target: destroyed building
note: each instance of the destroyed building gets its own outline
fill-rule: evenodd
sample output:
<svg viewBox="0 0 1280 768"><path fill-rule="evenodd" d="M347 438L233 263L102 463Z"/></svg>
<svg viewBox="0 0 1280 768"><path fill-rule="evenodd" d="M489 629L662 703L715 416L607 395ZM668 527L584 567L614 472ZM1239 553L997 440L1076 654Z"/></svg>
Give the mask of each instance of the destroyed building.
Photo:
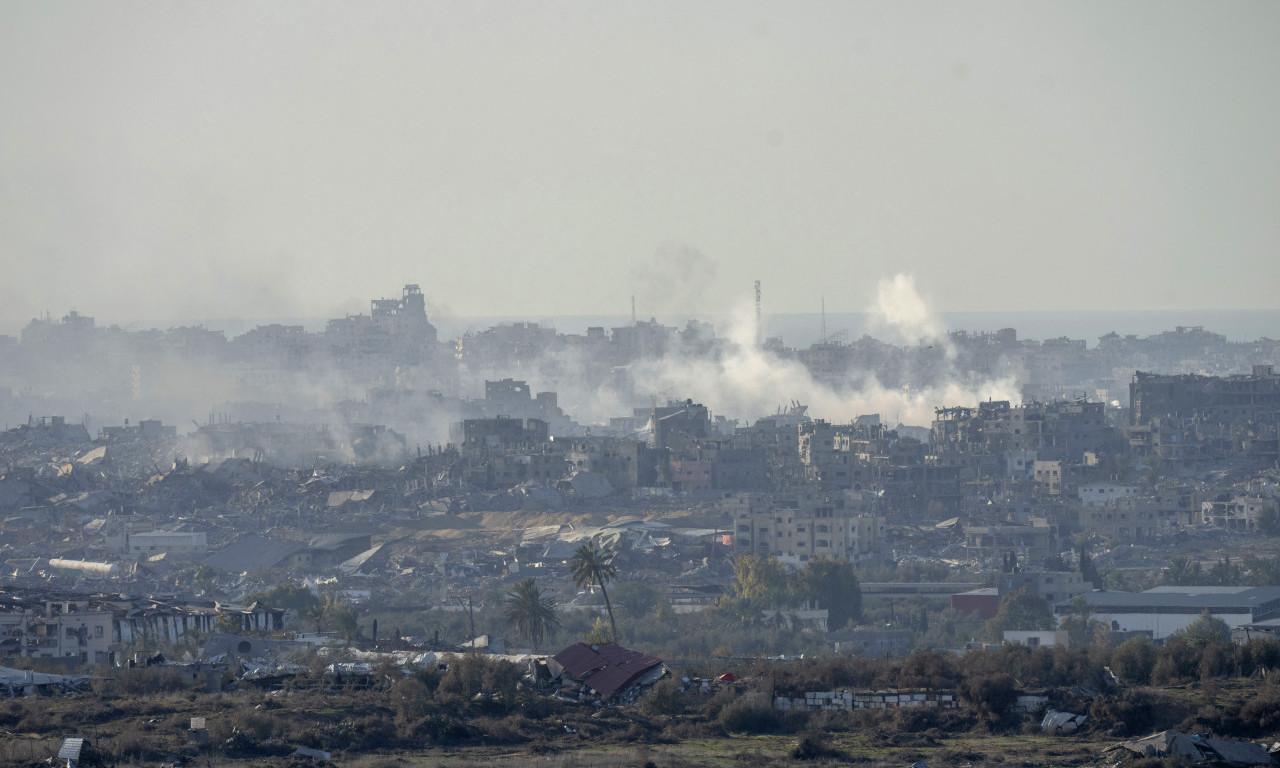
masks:
<svg viewBox="0 0 1280 768"><path fill-rule="evenodd" d="M857 563L873 554L886 535L886 517L874 513L874 500L861 493L833 495L816 492L799 492L774 496L761 494L736 494L721 502L721 507L733 520L733 545L736 552L749 553L801 563L820 558L843 559Z"/></svg>

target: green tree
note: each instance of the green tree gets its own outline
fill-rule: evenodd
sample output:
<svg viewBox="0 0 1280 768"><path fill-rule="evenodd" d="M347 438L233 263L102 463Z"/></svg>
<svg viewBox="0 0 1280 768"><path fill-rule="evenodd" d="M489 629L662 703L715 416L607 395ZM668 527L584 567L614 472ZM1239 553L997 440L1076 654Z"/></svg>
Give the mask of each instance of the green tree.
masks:
<svg viewBox="0 0 1280 768"><path fill-rule="evenodd" d="M1079 595L1071 601L1071 614L1064 618L1059 628L1068 631L1069 645L1073 648L1085 648L1098 643L1106 633L1107 627L1104 623L1096 619L1087 598L1083 595Z"/></svg>
<svg viewBox="0 0 1280 768"><path fill-rule="evenodd" d="M1089 552L1088 539L1081 539L1078 546L1079 568L1083 580L1090 583L1095 588L1103 588L1102 578Z"/></svg>
<svg viewBox="0 0 1280 768"><path fill-rule="evenodd" d="M1264 535L1269 536L1275 536L1280 534L1280 514L1274 506L1266 508L1259 512L1256 519L1257 530Z"/></svg>
<svg viewBox="0 0 1280 768"><path fill-rule="evenodd" d="M1024 589L1015 593L1002 596L997 614L986 625L988 637L995 642L1002 640L1004 631L1032 631L1053 629L1056 625L1052 610L1044 598L1029 593Z"/></svg>
<svg viewBox="0 0 1280 768"><path fill-rule="evenodd" d="M828 611L828 627L833 630L840 629L851 621L859 619L861 615L862 599L859 581L851 565L845 560L818 559L809 561L804 569L796 575L796 594L802 598L812 600Z"/></svg>
<svg viewBox="0 0 1280 768"><path fill-rule="evenodd" d="M612 642L616 644L618 640L618 634L612 606L607 591L606 584L616 578L617 568L613 563L615 552L607 545L599 547L592 541L582 545L575 551L570 560L570 568L575 584L580 587L588 588L592 586L599 586L606 605L610 623Z"/></svg>
<svg viewBox="0 0 1280 768"><path fill-rule="evenodd" d="M1162 580L1164 584L1174 586L1190 586L1204 583L1204 575L1200 563L1192 561L1184 556L1175 556L1170 559L1169 566L1165 569Z"/></svg>
<svg viewBox="0 0 1280 768"><path fill-rule="evenodd" d="M610 628L601 617L597 616L590 630L583 637L581 641L589 645L597 645L611 642Z"/></svg>
<svg viewBox="0 0 1280 768"><path fill-rule="evenodd" d="M556 629L560 626L553 599L544 595L533 578L526 578L516 583L505 595L505 618L508 625L515 627L520 636L529 642L535 651L547 633Z"/></svg>
<svg viewBox="0 0 1280 768"><path fill-rule="evenodd" d="M1200 650L1213 643L1229 644L1231 640L1231 629L1224 621L1213 616L1207 608L1197 619L1184 629L1175 634L1182 636L1192 648Z"/></svg>
<svg viewBox="0 0 1280 768"><path fill-rule="evenodd" d="M315 630L318 634L321 630L323 621L325 614L325 608L323 604L318 603L300 611L299 616L307 620L313 622Z"/></svg>
<svg viewBox="0 0 1280 768"><path fill-rule="evenodd" d="M225 613L218 616L215 622L215 631L221 634L238 635L244 633L244 621L242 616L237 614L227 614Z"/></svg>
<svg viewBox="0 0 1280 768"><path fill-rule="evenodd" d="M1280 585L1280 556L1270 558L1247 555L1244 561L1244 568L1249 573L1248 583L1254 586L1271 586Z"/></svg>
<svg viewBox="0 0 1280 768"><path fill-rule="evenodd" d="M733 567L735 579L732 588L732 596L749 600L763 608L772 608L783 607L792 603L791 584L783 567L775 557L763 558L753 554L740 554L733 559Z"/></svg>
<svg viewBox="0 0 1280 768"><path fill-rule="evenodd" d="M1209 583L1220 586L1237 586L1243 582L1243 573L1239 564L1231 562L1230 558L1223 558L1210 569L1208 576Z"/></svg>
<svg viewBox="0 0 1280 768"><path fill-rule="evenodd" d="M628 616L635 620L643 617L655 608L659 599L659 595L655 589L647 584L637 581L625 581L617 583L612 598L619 606L624 616Z"/></svg>
<svg viewBox="0 0 1280 768"><path fill-rule="evenodd" d="M1130 684L1145 685L1149 683L1156 660L1156 648L1149 638L1139 636L1125 641L1111 653L1110 665L1118 677L1124 682Z"/></svg>
<svg viewBox="0 0 1280 768"><path fill-rule="evenodd" d="M323 615L325 624L339 633L349 642L356 638L359 633L358 613L355 608L341 603L332 597L324 606Z"/></svg>

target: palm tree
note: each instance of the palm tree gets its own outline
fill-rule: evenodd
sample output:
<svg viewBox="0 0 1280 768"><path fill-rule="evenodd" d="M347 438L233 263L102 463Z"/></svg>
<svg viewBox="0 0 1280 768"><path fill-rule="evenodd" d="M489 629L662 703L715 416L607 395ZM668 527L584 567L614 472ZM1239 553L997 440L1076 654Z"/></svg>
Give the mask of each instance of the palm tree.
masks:
<svg viewBox="0 0 1280 768"><path fill-rule="evenodd" d="M533 578L526 578L516 583L505 595L505 617L508 625L514 625L520 635L528 641L535 651L547 632L556 629L560 626L560 621L556 613L554 600L544 595Z"/></svg>
<svg viewBox="0 0 1280 768"><path fill-rule="evenodd" d="M596 544L592 541L580 546L574 553L570 561L570 567L576 586L583 587L599 586L605 601L611 627L613 644L618 642L617 627L605 584L617 576L617 567L612 564L615 553L608 545L596 548Z"/></svg>

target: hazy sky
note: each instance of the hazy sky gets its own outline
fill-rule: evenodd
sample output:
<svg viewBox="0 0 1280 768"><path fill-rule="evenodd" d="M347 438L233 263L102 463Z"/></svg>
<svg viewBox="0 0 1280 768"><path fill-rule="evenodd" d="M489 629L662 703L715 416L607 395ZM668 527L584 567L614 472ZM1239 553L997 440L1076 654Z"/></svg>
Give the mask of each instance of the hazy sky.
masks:
<svg viewBox="0 0 1280 768"><path fill-rule="evenodd" d="M2 0L0 21L0 332L14 332L36 314L77 309L107 322L191 318L325 316L368 310L368 299L420 282L435 311L471 315L627 314L634 293L641 314L725 311L762 279L767 312L846 311L868 307L880 279L905 271L936 310L1280 308L1280 2L1255 2L695 2L63 2Z"/></svg>

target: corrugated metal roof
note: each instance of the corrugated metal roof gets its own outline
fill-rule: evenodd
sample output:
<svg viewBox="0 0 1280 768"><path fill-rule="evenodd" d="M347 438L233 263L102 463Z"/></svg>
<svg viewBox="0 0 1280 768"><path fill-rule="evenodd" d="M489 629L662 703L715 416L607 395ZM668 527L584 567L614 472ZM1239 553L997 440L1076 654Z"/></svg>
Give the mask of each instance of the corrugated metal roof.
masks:
<svg viewBox="0 0 1280 768"><path fill-rule="evenodd" d="M204 563L220 570L234 573L263 571L271 569L293 554L304 548L297 542L278 541L255 535L250 535L237 540L206 559Z"/></svg>
<svg viewBox="0 0 1280 768"><path fill-rule="evenodd" d="M65 738L57 757L61 759L76 761L80 760L81 754L85 739L81 738Z"/></svg>
<svg viewBox="0 0 1280 768"><path fill-rule="evenodd" d="M1119 612L1127 610L1142 612L1165 610L1181 612L1198 612L1207 608L1212 612L1228 612L1251 613L1257 620L1280 608L1280 587L1251 587L1223 590L1201 587L1182 587L1150 590L1141 593L1119 592L1091 592L1080 595L1092 609ZM1058 614L1069 612L1071 601L1065 600L1054 605Z"/></svg>
<svg viewBox="0 0 1280 768"><path fill-rule="evenodd" d="M590 645L583 643L578 643L563 650L553 657L571 677L582 681L606 699L638 678L646 672L661 664L662 659L611 644Z"/></svg>

